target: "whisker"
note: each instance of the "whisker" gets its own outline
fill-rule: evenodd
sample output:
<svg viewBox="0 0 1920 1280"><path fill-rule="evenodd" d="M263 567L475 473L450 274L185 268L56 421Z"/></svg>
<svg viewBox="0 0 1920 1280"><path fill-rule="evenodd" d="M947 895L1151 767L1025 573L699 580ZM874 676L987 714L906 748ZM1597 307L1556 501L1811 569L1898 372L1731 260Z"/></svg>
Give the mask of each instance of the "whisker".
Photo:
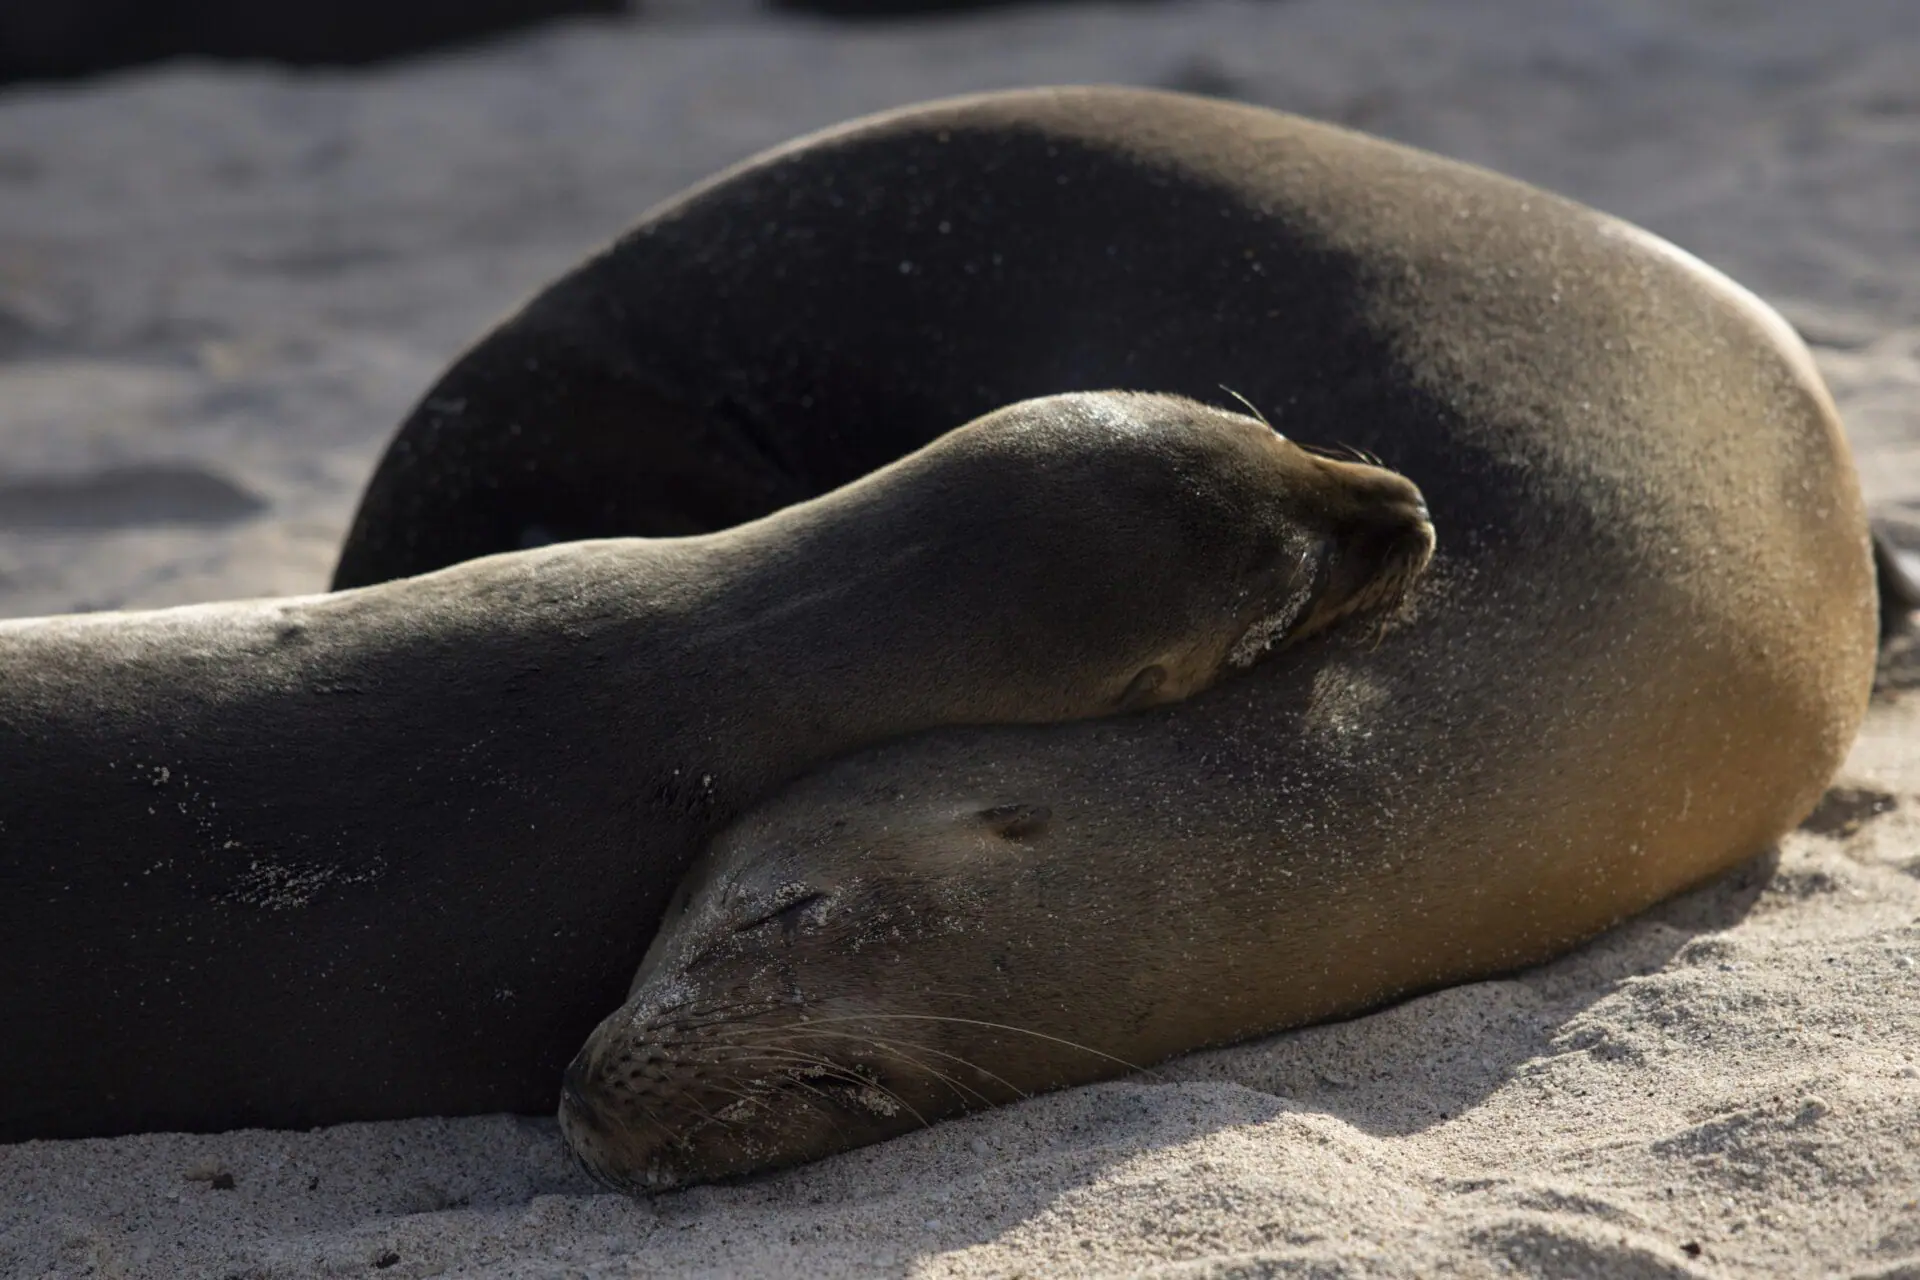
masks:
<svg viewBox="0 0 1920 1280"><path fill-rule="evenodd" d="M759 1052L784 1054L793 1059L798 1059L804 1065L816 1067L828 1076L860 1088L870 1088L886 1095L915 1118L922 1128L930 1124L920 1112L883 1084L865 1077L828 1059L775 1045L755 1046Z"/></svg>
<svg viewBox="0 0 1920 1280"><path fill-rule="evenodd" d="M1118 1057L1076 1042L1018 1026L982 1020L930 1014L879 1014L802 1019L793 1024L799 1027L818 1022L857 1022L872 1019L884 1019L934 1021L976 1026L1027 1035L1054 1043L1110 1061L1135 1072L1163 1079L1158 1073Z"/></svg>
<svg viewBox="0 0 1920 1280"><path fill-rule="evenodd" d="M899 1044L871 1036L864 1036L848 1032L826 1031L814 1031L807 1034L822 1036L832 1036L871 1046L887 1057L911 1067L946 1086L953 1092L963 1107L973 1109L978 1106L989 1107L993 1105L993 1100L949 1074L909 1054ZM927 1051L924 1046L910 1045L908 1047Z"/></svg>
<svg viewBox="0 0 1920 1280"><path fill-rule="evenodd" d="M1219 387L1248 410L1250 414L1277 434L1280 434L1258 407L1245 396L1223 383L1218 383Z"/></svg>
<svg viewBox="0 0 1920 1280"><path fill-rule="evenodd" d="M696 1100L680 1095L675 1095L664 1100L684 1115L692 1116L692 1120L685 1132L691 1134L709 1125L719 1125L723 1127L733 1127L733 1122L716 1113L709 1111ZM710 1085L713 1091L734 1096L743 1101L751 1101L745 1095L721 1085Z"/></svg>
<svg viewBox="0 0 1920 1280"><path fill-rule="evenodd" d="M839 1111L830 1097L807 1083L783 1071L780 1076L783 1083L805 1091L815 1097L801 1100L824 1117L837 1132L844 1134L844 1129L840 1122ZM741 1100L751 1102L766 1111L772 1111L768 1101L779 1091L779 1086L771 1086L763 1093L749 1099L743 1096Z"/></svg>
<svg viewBox="0 0 1920 1280"><path fill-rule="evenodd" d="M910 1048L917 1052L934 1054L953 1061L989 1079L1023 1099L1032 1097L1030 1093L1013 1085L1009 1081L961 1056L916 1042L903 1042ZM812 1035L839 1036L865 1040L874 1044L897 1049L898 1042L870 1036L862 1037L846 1032L813 1030L806 1033ZM967 1087L988 1106L995 1105L986 1095ZM951 1080L946 1076L923 1064L915 1063L943 1080Z"/></svg>
<svg viewBox="0 0 1920 1280"><path fill-rule="evenodd" d="M1386 465L1379 456L1369 451L1345 442L1336 442L1329 444L1314 444L1300 443L1299 447L1310 453L1336 461L1355 462L1386 469Z"/></svg>

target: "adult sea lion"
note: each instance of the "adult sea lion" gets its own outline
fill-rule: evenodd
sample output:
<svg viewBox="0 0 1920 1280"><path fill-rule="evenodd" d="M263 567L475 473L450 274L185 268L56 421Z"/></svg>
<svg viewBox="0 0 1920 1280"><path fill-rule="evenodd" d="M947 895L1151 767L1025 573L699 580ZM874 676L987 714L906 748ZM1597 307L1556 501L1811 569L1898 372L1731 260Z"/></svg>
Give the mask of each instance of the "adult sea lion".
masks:
<svg viewBox="0 0 1920 1280"><path fill-rule="evenodd" d="M1050 728L947 730L835 763L739 823L697 869L624 1008L599 1029L573 1066L562 1120L585 1161L620 1186L667 1185L816 1156L932 1118L1541 959L1758 851L1810 810L1866 709L1876 646L1873 556L1855 476L1834 408L1800 342L1770 309L1695 259L1616 219L1476 168L1253 107L1126 89L1064 89L958 99L857 122L754 159L660 209L469 352L403 429L370 489L339 569L349 583L512 543L530 526L585 532L714 528L840 482L1003 400L1078 388L1131 385L1199 396L1229 385L1296 438L1349 441L1411 477L1431 504L1442 547L1406 622L1375 647L1309 641L1250 677L1140 716Z"/></svg>
<svg viewBox="0 0 1920 1280"><path fill-rule="evenodd" d="M1163 396L1077 395L1010 406L830 495L709 537L599 541L490 557L433 574L338 594L0 623L0 1099L0 1140L320 1123L426 1114L553 1108L566 1059L621 996L676 880L700 844L735 812L810 765L892 734L937 724L1048 721L1146 706L1190 694L1271 645L1375 606L1423 565L1433 536L1416 488L1388 471L1308 454L1252 419Z"/></svg>

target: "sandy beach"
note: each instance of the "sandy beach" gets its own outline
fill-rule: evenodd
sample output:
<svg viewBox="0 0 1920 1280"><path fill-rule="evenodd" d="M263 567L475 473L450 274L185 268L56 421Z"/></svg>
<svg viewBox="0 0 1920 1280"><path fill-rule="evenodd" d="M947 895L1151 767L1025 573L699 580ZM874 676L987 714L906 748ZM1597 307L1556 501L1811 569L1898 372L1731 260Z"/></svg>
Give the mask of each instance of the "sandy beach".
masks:
<svg viewBox="0 0 1920 1280"><path fill-rule="evenodd" d="M1640 223L1719 266L1780 308L1807 338L1844 414L1871 506L1920 553L1920 15L1909 0L1836 0L1828 4L1350 0L1087 5L858 28L680 4L625 21L585 22L433 59L348 74L174 64L81 83L0 90L0 617L320 590L361 485L388 433L439 368L528 293L691 180L802 131L923 97L1044 82L1123 82L1217 93L1337 121L1520 176ZM150 1277L787 1275L1313 1277L1920 1277L1920 691L1920 655L1898 662L1833 793L1778 849L1546 966L1417 998L1369 1016L1178 1060L1147 1076L1056 1094L781 1174L638 1201L602 1193L572 1169L552 1120L501 1116L0 1147L0 1275Z"/></svg>

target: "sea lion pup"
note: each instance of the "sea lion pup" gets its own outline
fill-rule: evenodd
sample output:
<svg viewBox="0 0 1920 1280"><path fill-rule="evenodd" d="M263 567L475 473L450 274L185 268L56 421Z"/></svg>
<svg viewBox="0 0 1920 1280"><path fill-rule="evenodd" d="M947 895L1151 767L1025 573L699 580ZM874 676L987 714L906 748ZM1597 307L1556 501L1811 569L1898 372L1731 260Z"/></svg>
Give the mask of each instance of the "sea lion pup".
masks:
<svg viewBox="0 0 1920 1280"><path fill-rule="evenodd" d="M1011 406L839 491L716 536L584 543L482 559L442 572L342 594L0 623L0 931L8 952L0 992L0 1138L311 1124L412 1115L553 1108L566 1059L623 992L675 883L700 844L734 813L807 767L862 744L930 724L1059 721L1185 697L1280 640L1317 631L1422 565L1432 534L1416 488L1388 471L1311 455L1251 419L1167 396L1073 395Z"/></svg>
<svg viewBox="0 0 1920 1280"><path fill-rule="evenodd" d="M811 1158L936 1118L1541 960L1760 851L1810 810L1846 751L1865 709L1877 650L1873 558L1856 477L1836 412L1802 345L1775 313L1712 269L1621 221L1477 168L1256 108L1144 92L1088 89L999 95L932 105L844 128L755 162L658 216L655 234L671 242L696 223L720 244L684 268L688 279L787 264L787 276L738 282L761 308L778 290L811 291L810 323L833 331L830 352L780 321L744 336L818 375L831 414L867 368L866 401L925 410L921 396L1115 377L1170 389L1225 382L1298 437L1347 440L1412 478L1431 505L1441 544L1402 621L1375 646L1310 639L1249 676L1145 715L1046 728L938 731L834 763L743 819L695 867L624 1008L599 1027L572 1068L562 1122L586 1164L621 1187L666 1186ZM776 443L811 457L806 413L794 409ZM788 366L749 358L750 376Z"/></svg>

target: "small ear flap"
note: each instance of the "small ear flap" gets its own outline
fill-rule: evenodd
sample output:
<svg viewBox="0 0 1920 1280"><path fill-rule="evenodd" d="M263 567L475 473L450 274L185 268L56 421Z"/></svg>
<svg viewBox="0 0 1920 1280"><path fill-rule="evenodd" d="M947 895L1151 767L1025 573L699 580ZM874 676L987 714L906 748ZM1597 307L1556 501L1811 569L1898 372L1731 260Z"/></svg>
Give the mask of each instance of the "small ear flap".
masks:
<svg viewBox="0 0 1920 1280"><path fill-rule="evenodd" d="M977 818L993 833L1007 840L1023 840L1041 833L1051 821L1051 811L1047 806L1027 804L1009 804L978 811Z"/></svg>

